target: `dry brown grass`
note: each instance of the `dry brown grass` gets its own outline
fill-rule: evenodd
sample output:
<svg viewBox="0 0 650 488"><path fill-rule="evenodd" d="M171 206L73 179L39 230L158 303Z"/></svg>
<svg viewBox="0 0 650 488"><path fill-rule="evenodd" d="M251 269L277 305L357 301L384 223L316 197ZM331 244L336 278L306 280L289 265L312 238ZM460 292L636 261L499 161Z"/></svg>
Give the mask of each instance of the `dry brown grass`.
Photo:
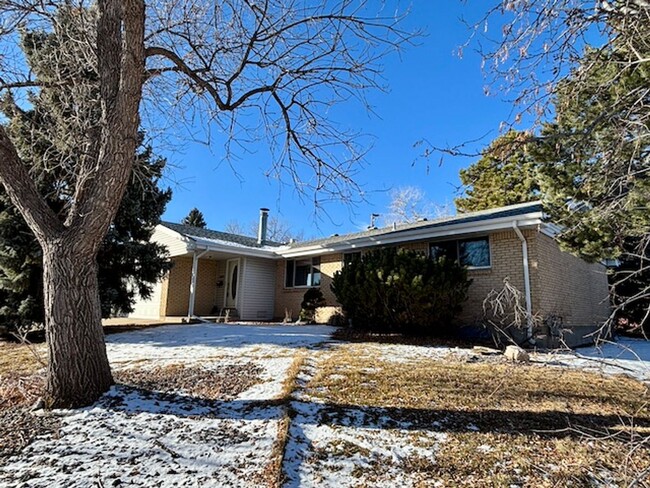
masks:
<svg viewBox="0 0 650 488"><path fill-rule="evenodd" d="M32 345L13 343L0 343L0 410L29 405L36 401L42 394L44 386L44 363L45 345Z"/></svg>
<svg viewBox="0 0 650 488"><path fill-rule="evenodd" d="M293 413L290 406L292 395L298 385L298 375L305 362L306 354L304 351L300 351L295 357L291 365L287 371L283 385L280 401L284 409L284 416L280 421L278 425L278 434L274 443L272 453L272 461L269 466L272 474L270 481L269 486L282 486L286 477L282 469L285 454L285 450L288 439L291 420Z"/></svg>
<svg viewBox="0 0 650 488"><path fill-rule="evenodd" d="M127 369L114 372L114 376L117 382L142 389L167 393L174 393L178 392L206 400L229 400L261 381L260 375L263 369L253 364L229 365L222 365L217 369L209 369L198 366L194 367L177 364L150 368Z"/></svg>
<svg viewBox="0 0 650 488"><path fill-rule="evenodd" d="M429 480L439 480L443 486L595 486L627 486L650 465L650 395L647 385L626 377L605 377L601 375L534 364L525 365L499 364L494 362L468 363L450 358L444 361L389 362L364 354L361 345L349 344L341 347L323 362L309 387L309 393L336 408L376 407L378 416L410 422L414 430L433 430L447 433L447 440L441 444L434 463L423 465L416 459L411 460ZM650 473L645 473L637 486L650 486Z"/></svg>
<svg viewBox="0 0 650 488"><path fill-rule="evenodd" d="M44 344L34 345L28 345L15 343L0 343L0 465L4 464L10 456L16 454L38 436L47 434L56 435L60 422L56 417L32 415L29 409L43 394L45 383L45 378L43 369L45 365L44 358L46 349Z"/></svg>
<svg viewBox="0 0 650 488"><path fill-rule="evenodd" d="M0 377L10 374L23 375L33 374L45 366L46 356L46 344L36 344L30 345L18 343L0 342Z"/></svg>

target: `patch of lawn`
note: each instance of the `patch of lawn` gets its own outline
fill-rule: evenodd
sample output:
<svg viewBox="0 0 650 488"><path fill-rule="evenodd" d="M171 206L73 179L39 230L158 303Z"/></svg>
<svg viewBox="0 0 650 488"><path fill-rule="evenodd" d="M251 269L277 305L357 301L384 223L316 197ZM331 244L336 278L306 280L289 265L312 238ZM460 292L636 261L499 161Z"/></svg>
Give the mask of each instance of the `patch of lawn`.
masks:
<svg viewBox="0 0 650 488"><path fill-rule="evenodd" d="M640 486L650 486L650 472L644 472L650 465L650 395L647 385L624 376L611 377L535 364L510 364L492 359L475 362L462 361L452 356L444 360L388 361L374 347L370 356L362 344L346 344L338 347L320 363L317 373L308 387L308 394L333 409L361 409L366 416L386 417L410 426L414 432L437 431L448 435L439 445L434 464L427 462L426 470L430 480L438 480L441 486L626 486L640 476ZM419 460L404 459L403 469Z"/></svg>
<svg viewBox="0 0 650 488"><path fill-rule="evenodd" d="M29 345L18 343L0 342L0 377L7 375L27 375L35 373L45 366L46 356L46 344L37 344Z"/></svg>
<svg viewBox="0 0 650 488"><path fill-rule="evenodd" d="M141 389L169 393L181 392L188 395L206 400L229 400L261 381L262 368L252 364L224 364L219 367L210 369L198 366L187 366L180 364L170 365L150 368L126 369L115 371L114 376L117 382L123 383Z"/></svg>
<svg viewBox="0 0 650 488"><path fill-rule="evenodd" d="M46 350L44 344L30 345L15 343L0 343L0 466L5 464L11 455L17 454L36 437L49 434L56 435L60 422L58 418L32 415L28 409L42 396L45 384L45 378L43 372Z"/></svg>

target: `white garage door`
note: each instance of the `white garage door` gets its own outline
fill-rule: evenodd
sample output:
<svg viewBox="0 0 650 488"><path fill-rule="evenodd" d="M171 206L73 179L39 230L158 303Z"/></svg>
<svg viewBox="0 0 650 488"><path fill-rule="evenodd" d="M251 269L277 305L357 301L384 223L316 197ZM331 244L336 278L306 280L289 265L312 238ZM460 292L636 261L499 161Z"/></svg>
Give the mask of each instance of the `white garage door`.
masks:
<svg viewBox="0 0 650 488"><path fill-rule="evenodd" d="M139 298L134 305L134 311L128 316L132 318L153 319L159 319L160 309L160 302L162 293L162 282L159 282L154 285L150 299L146 300Z"/></svg>

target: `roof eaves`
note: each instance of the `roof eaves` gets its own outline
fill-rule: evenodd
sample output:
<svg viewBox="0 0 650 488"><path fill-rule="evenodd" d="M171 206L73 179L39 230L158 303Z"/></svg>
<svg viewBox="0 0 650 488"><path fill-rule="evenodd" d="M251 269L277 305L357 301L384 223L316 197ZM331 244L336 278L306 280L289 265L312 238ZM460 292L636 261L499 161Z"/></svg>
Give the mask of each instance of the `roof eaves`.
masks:
<svg viewBox="0 0 650 488"><path fill-rule="evenodd" d="M275 250L277 248L254 247L228 242L217 242L213 240L200 238L195 240L192 249L199 250L205 250L219 252L226 252L246 256L268 258L276 259L280 257Z"/></svg>
<svg viewBox="0 0 650 488"><path fill-rule="evenodd" d="M377 236L412 231L416 229L436 227L447 225L461 224L467 222L491 220L506 216L523 215L534 212L541 212L541 201L530 202L463 214L432 220L419 221L415 223L399 224L396 228L392 226L376 229L352 233L334 237L319 239L291 245L291 247L298 249L308 246L315 245L325 245L348 241L354 239L362 239ZM525 212L525 209L531 209L531 212ZM501 217L498 217L499 214L506 214Z"/></svg>
<svg viewBox="0 0 650 488"><path fill-rule="evenodd" d="M450 222L446 225L424 226L390 232L319 244L309 245L297 248L295 247L277 251L283 258L291 257L339 252L382 245L391 245L425 239L432 239L489 232L510 228L515 220L522 227L536 226L542 223L542 211L525 214L467 222Z"/></svg>

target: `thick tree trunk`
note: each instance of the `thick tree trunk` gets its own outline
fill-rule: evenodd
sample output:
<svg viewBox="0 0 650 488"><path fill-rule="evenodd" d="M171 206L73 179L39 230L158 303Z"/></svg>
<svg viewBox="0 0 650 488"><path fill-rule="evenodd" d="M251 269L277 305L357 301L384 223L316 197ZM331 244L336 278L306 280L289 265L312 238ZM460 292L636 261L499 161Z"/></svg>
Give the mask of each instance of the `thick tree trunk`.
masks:
<svg viewBox="0 0 650 488"><path fill-rule="evenodd" d="M99 297L96 260L91 250L80 252L73 243L63 239L45 246L43 258L46 329L49 359L46 392L46 404L50 407L68 408L87 405L95 401L112 385L113 381L107 357L101 320L101 310Z"/></svg>
<svg viewBox="0 0 650 488"><path fill-rule="evenodd" d="M106 391L113 382L104 344L95 257L98 249L116 213L129 180L138 140L139 110L145 71L144 25L145 7L143 0L98 0L99 13L97 28L97 52L102 112L99 151L96 162L89 168L78 168L74 194L65 222L50 208L38 189L6 131L0 125L0 181L43 248L45 314L49 356L46 399L51 407L70 407L88 405Z"/></svg>

